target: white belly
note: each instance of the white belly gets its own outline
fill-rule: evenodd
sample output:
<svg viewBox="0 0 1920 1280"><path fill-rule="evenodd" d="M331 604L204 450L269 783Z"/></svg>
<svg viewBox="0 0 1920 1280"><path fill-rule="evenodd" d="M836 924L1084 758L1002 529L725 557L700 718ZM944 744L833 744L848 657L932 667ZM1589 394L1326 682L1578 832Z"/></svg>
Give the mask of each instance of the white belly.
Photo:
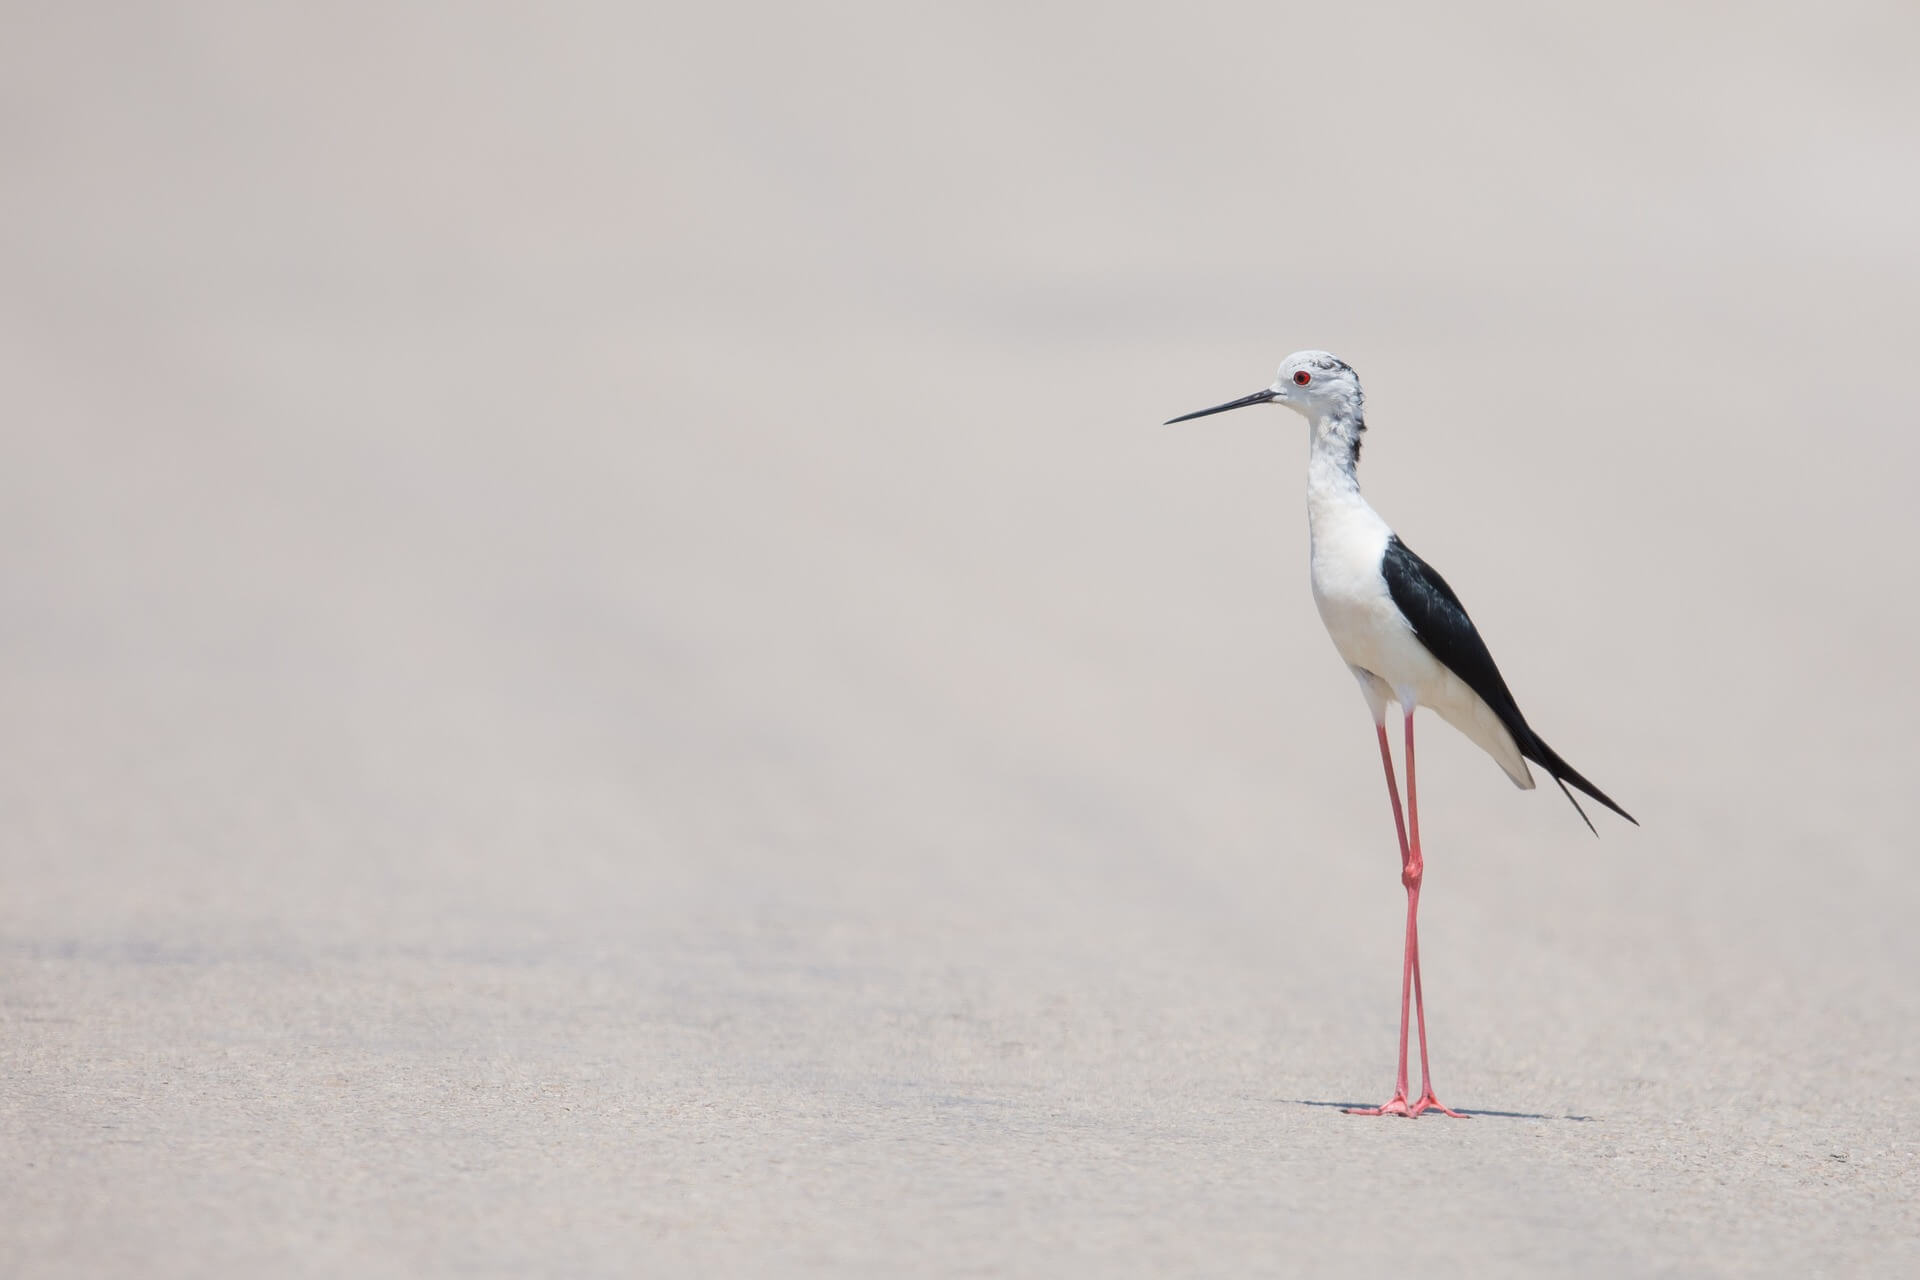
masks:
<svg viewBox="0 0 1920 1280"><path fill-rule="evenodd" d="M1513 737L1487 704L1425 648L1393 602L1379 567L1392 530L1355 492L1344 501L1310 503L1310 578L1316 606L1341 658L1351 667L1377 678L1408 712L1420 704L1432 709L1495 759L1518 787L1531 788L1535 784Z"/></svg>
<svg viewBox="0 0 1920 1280"><path fill-rule="evenodd" d="M1373 673L1399 693L1421 694L1445 671L1413 634L1393 602L1379 568L1392 532L1378 514L1360 503L1311 522L1311 584L1316 606L1340 656L1350 665Z"/></svg>

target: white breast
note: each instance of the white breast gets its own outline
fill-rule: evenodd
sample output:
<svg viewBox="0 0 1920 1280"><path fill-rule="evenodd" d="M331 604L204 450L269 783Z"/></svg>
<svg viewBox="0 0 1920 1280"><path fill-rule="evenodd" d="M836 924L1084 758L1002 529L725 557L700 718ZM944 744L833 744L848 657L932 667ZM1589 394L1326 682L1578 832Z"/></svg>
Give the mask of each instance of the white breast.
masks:
<svg viewBox="0 0 1920 1280"><path fill-rule="evenodd" d="M1438 665L1419 643L1393 603L1380 568L1392 530L1355 490L1344 493L1310 495L1309 508L1311 585L1316 605L1338 652L1347 663L1373 673L1392 685L1417 687L1428 668Z"/></svg>
<svg viewBox="0 0 1920 1280"><path fill-rule="evenodd" d="M1494 758L1517 786L1531 789L1535 784L1515 741L1489 706L1424 647L1393 602L1380 568L1392 530L1354 488L1309 486L1310 576L1316 606L1340 656L1349 666L1377 677L1408 710L1417 705L1429 706Z"/></svg>

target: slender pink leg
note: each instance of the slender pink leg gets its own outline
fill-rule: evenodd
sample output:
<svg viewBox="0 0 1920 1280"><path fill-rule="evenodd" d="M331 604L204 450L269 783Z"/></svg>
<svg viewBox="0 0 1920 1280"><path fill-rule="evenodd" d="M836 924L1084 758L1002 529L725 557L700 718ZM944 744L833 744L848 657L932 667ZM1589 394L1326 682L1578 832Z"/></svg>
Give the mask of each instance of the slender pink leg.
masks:
<svg viewBox="0 0 1920 1280"><path fill-rule="evenodd" d="M1420 973L1417 931L1417 909L1424 868L1419 837L1414 747L1414 720L1412 708L1405 711L1405 766L1407 786L1408 850L1403 878L1408 894L1408 962L1411 972L1417 1021L1423 1086L1421 1097L1410 1107L1409 1114L1416 1117L1429 1109L1457 1118L1466 1118L1441 1104L1433 1093L1428 1062L1427 1038ZM1404 1089L1404 1030L1402 1084Z"/></svg>
<svg viewBox="0 0 1920 1280"><path fill-rule="evenodd" d="M1403 956L1402 1000L1396 1092L1393 1099L1379 1107L1346 1109L1349 1115L1412 1115L1408 1102L1409 998L1413 983L1417 982L1417 956L1414 909L1417 900L1416 891L1410 888L1406 941ZM1385 727L1383 723L1375 725L1402 858L1404 884L1407 880L1412 854L1402 810ZM1422 1019L1422 1039L1424 1064L1424 1023Z"/></svg>

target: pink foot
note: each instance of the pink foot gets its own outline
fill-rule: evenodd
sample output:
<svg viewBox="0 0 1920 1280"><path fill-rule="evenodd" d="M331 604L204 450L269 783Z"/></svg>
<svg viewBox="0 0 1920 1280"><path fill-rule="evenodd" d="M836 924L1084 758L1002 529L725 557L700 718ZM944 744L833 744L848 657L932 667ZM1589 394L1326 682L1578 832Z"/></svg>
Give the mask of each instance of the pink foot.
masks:
<svg viewBox="0 0 1920 1280"><path fill-rule="evenodd" d="M1466 1115L1450 1109L1441 1104L1429 1089L1406 1113L1414 1118L1429 1110L1434 1110L1452 1118L1470 1118Z"/></svg>
<svg viewBox="0 0 1920 1280"><path fill-rule="evenodd" d="M1360 1116L1379 1116L1396 1115L1410 1118L1417 1113L1410 1110L1404 1093L1398 1093L1392 1100L1381 1106L1369 1108L1342 1108L1345 1114Z"/></svg>

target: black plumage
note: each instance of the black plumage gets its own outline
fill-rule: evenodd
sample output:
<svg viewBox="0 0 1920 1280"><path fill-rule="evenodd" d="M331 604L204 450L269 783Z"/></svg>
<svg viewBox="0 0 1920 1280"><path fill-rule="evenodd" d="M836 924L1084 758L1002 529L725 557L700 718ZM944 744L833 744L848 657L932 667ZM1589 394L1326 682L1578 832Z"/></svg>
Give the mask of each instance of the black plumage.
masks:
<svg viewBox="0 0 1920 1280"><path fill-rule="evenodd" d="M1489 706L1514 739L1522 755L1548 772L1592 831L1593 825L1567 788L1568 783L1636 826L1637 821L1572 767L1531 730L1470 617L1442 576L1394 535L1390 537L1380 566L1392 599L1424 647Z"/></svg>

